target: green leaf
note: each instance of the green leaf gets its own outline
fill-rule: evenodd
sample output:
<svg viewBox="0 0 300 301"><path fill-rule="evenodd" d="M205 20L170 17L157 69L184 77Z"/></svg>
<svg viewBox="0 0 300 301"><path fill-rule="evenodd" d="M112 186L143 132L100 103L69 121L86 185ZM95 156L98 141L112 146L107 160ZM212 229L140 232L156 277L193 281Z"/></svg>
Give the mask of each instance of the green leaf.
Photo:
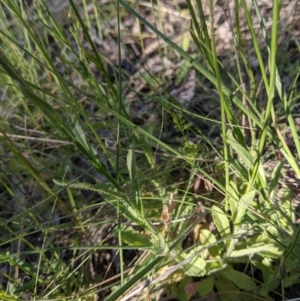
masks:
<svg viewBox="0 0 300 301"><path fill-rule="evenodd" d="M216 239L214 235L210 231L206 229L202 229L200 232L200 240L204 246L209 246L215 244L217 240ZM211 247L210 246L208 250L211 256L215 258L216 257L220 256L220 249L218 245L215 245Z"/></svg>
<svg viewBox="0 0 300 301"><path fill-rule="evenodd" d="M86 136L79 122L76 118L77 117L74 113L70 111L64 110L65 115L68 121L68 123L75 137L75 139L79 145L80 145L82 150L84 150L86 154L89 154L89 156L96 156L97 154L96 150L93 147L87 140Z"/></svg>
<svg viewBox="0 0 300 301"><path fill-rule="evenodd" d="M295 274L292 274L286 278L284 280L283 278L283 283L284 287L288 288L295 284L299 283L299 280L300 276L299 272Z"/></svg>
<svg viewBox="0 0 300 301"><path fill-rule="evenodd" d="M143 235L138 231L134 229L130 226L124 226L121 228L122 238L123 242L129 245L137 248L152 247L152 244L148 236ZM115 232L118 230L117 229L113 231Z"/></svg>
<svg viewBox="0 0 300 301"><path fill-rule="evenodd" d="M236 226L238 229L246 212L248 207L253 200L255 196L255 190L253 190L242 196L242 197L239 201L236 213L233 217L233 221L235 226Z"/></svg>
<svg viewBox="0 0 300 301"><path fill-rule="evenodd" d="M239 142L233 136L231 131L228 131L227 139L226 140L230 145L232 149L236 152L238 156L241 160L246 166L248 168L250 167L253 160L253 157L249 151Z"/></svg>
<svg viewBox="0 0 300 301"><path fill-rule="evenodd" d="M186 51L189 49L190 43L190 38L189 34L187 34L183 37L182 44L182 48L185 52Z"/></svg>
<svg viewBox="0 0 300 301"><path fill-rule="evenodd" d="M53 180L55 184L64 187L68 187L78 189L86 189L92 191L97 192L102 195L106 195L108 200L113 206L117 207L116 201L118 201L122 212L126 217L153 234L154 236L157 235L157 231L154 228L143 216L139 211L139 209L127 199L125 194L112 189L111 185L101 184L97 184L81 183L77 182L73 183L72 182L68 183L62 182L55 180ZM158 246L161 246L161 242L160 241ZM158 247L159 250L161 247Z"/></svg>
<svg viewBox="0 0 300 301"><path fill-rule="evenodd" d="M206 261L200 255L191 259L191 261L183 266L183 270L185 271L186 275L196 277L204 276L206 273L206 268L205 270L206 265ZM203 246L200 246L193 249L193 250L188 253L180 253L184 260L185 259L193 255L193 253L200 249L203 249Z"/></svg>
<svg viewBox="0 0 300 301"><path fill-rule="evenodd" d="M57 185L61 187L67 187L80 190L86 190L96 192L102 195L106 195L117 198L125 198L124 194L120 192L115 190L112 186L113 185L105 184L93 184L87 183L73 182L69 182L69 183L53 179L53 182Z"/></svg>
<svg viewBox="0 0 300 301"><path fill-rule="evenodd" d="M157 256L165 256L169 251L168 245L167 244L162 234L158 233L153 233L152 240L152 252Z"/></svg>
<svg viewBox="0 0 300 301"><path fill-rule="evenodd" d="M230 181L228 189L229 201L231 214L233 217L236 213L237 207L238 206L237 201L239 197L238 192L238 190L234 182Z"/></svg>
<svg viewBox="0 0 300 301"><path fill-rule="evenodd" d="M29 291L36 286L36 281L35 279L31 279L31 280L22 285L18 287L14 290L14 294L21 294L23 292L27 292ZM6 300L8 299L3 299Z"/></svg>
<svg viewBox="0 0 300 301"><path fill-rule="evenodd" d="M227 142L231 145L231 148L236 152L238 156L244 164L246 169L246 170L250 170L257 156L256 155L252 153L247 149L233 137L232 133L229 133L227 138ZM259 182L262 186L264 189L267 185L267 184L263 166L261 165L263 164L259 164L258 173ZM242 172L242 170L239 171Z"/></svg>
<svg viewBox="0 0 300 301"><path fill-rule="evenodd" d="M201 297L203 297L213 292L214 282L214 278L209 276L210 277L204 278L206 279L201 280L198 286L198 292Z"/></svg>
<svg viewBox="0 0 300 301"><path fill-rule="evenodd" d="M273 258L277 258L283 255L284 251L278 246L276 246L272 244L261 244L258 246L253 247L249 246L249 248L240 250L236 250L231 252L230 255L231 258L235 258L239 257L248 256L251 254L259 254L265 256L271 257Z"/></svg>
<svg viewBox="0 0 300 301"><path fill-rule="evenodd" d="M228 266L228 267L220 272L223 277L231 281L239 288L245 290L251 290L255 288L256 287L255 283L252 279L252 278L245 274L245 273L235 270L230 266Z"/></svg>
<svg viewBox="0 0 300 301"><path fill-rule="evenodd" d="M207 275L211 275L212 274L220 271L221 270L222 270L227 267L227 264L221 261L217 261L215 262L207 262L206 265L206 273Z"/></svg>
<svg viewBox="0 0 300 301"><path fill-rule="evenodd" d="M11 295L6 291L0 288L0 300L11 301L15 301L20 300Z"/></svg>
<svg viewBox="0 0 300 301"><path fill-rule="evenodd" d="M284 162L283 160L282 162L278 163L275 167L273 171L271 176L271 180L270 185L268 190L270 199L274 199L275 195L275 194L278 190L278 182L281 175L281 172Z"/></svg>
<svg viewBox="0 0 300 301"><path fill-rule="evenodd" d="M214 223L216 226L221 236L222 237L226 237L226 236L231 234L230 225L229 221L226 215L222 210L222 209L214 205L212 207L212 215Z"/></svg>
<svg viewBox="0 0 300 301"><path fill-rule="evenodd" d="M276 290L280 284L280 281L275 279L272 282L265 284L262 285L260 289L260 295L264 297L267 297L270 292Z"/></svg>
<svg viewBox="0 0 300 301"><path fill-rule="evenodd" d="M251 261L252 264L257 268L265 273L267 273L273 275L276 270L277 269L271 268L273 267L268 266L263 263L259 261Z"/></svg>
<svg viewBox="0 0 300 301"><path fill-rule="evenodd" d="M127 155L127 166L129 173L133 190L135 193L135 198L134 202L136 207L142 216L144 216L144 212L143 203L141 200L140 195L140 189L139 180L138 169L136 163L135 152L135 148L134 143L130 148Z"/></svg>
<svg viewBox="0 0 300 301"><path fill-rule="evenodd" d="M240 242L240 245L244 245L246 247L250 246L254 247L255 246L259 246L263 244L273 244L274 242L274 241L269 235L265 233L262 233L256 236L250 237L246 240L242 240L244 241Z"/></svg>
<svg viewBox="0 0 300 301"><path fill-rule="evenodd" d="M104 175L118 190L122 190L115 179L108 170L106 165L100 160L96 150L88 141L85 134L80 125L76 114L70 110L62 109L68 121L68 127L64 126L64 128L68 129L73 132L73 136L70 132L69 137L74 141L76 145L88 159L94 167L99 173Z"/></svg>
<svg viewBox="0 0 300 301"><path fill-rule="evenodd" d="M12 82L11 78L9 76L2 72L0 72L0 87L5 87L7 85L11 84Z"/></svg>
<svg viewBox="0 0 300 301"><path fill-rule="evenodd" d="M133 180L133 170L132 172L133 166L133 152L132 148L130 148L127 155L127 166L129 174L131 180Z"/></svg>
<svg viewBox="0 0 300 301"><path fill-rule="evenodd" d="M235 293L236 291L238 294L238 289L232 282L227 279L220 276L218 276L215 280L214 284L216 287L220 296L221 296L222 300L223 301L235 301L238 299Z"/></svg>
<svg viewBox="0 0 300 301"><path fill-rule="evenodd" d="M188 301L190 300L192 296L189 294L188 293L186 289L185 289L187 285L188 285L192 282L192 278L190 277L186 277L181 281L180 282L177 288L176 298L177 297L179 301Z"/></svg>

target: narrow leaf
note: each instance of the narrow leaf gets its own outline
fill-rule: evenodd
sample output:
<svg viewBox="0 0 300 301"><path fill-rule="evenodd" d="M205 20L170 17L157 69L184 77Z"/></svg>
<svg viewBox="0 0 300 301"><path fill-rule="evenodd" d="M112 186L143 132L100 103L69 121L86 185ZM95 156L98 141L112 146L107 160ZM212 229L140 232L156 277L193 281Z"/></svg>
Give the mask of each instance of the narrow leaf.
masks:
<svg viewBox="0 0 300 301"><path fill-rule="evenodd" d="M222 237L226 237L226 236L231 234L230 228L230 224L228 219L226 215L222 210L222 209L214 205L212 207L212 215L214 223L216 226L221 236Z"/></svg>
<svg viewBox="0 0 300 301"><path fill-rule="evenodd" d="M284 253L282 249L271 244L267 245L268 244L261 244L261 245L254 247L250 247L246 249L232 251L230 254L230 257L233 258L248 256L251 254L259 254L265 256L271 257L273 258L277 258L283 255L283 253Z"/></svg>
<svg viewBox="0 0 300 301"><path fill-rule="evenodd" d="M277 190L278 185L278 182L281 175L281 171L284 163L283 161L279 163L275 166L275 167L272 173L271 178L271 182L268 190L269 192L270 199L273 200L275 196L275 194L278 189Z"/></svg>
<svg viewBox="0 0 300 301"><path fill-rule="evenodd" d="M132 172L133 166L132 164L133 160L133 152L132 148L130 148L127 154L127 167L129 174L131 180L133 180Z"/></svg>
<svg viewBox="0 0 300 301"><path fill-rule="evenodd" d="M253 200L255 196L255 190L252 190L244 195L240 200L238 206L235 217L234 215L233 217L233 221L235 226L239 226L241 223L244 216L246 212L248 207Z"/></svg>
<svg viewBox="0 0 300 301"><path fill-rule="evenodd" d="M141 234L141 232L134 229L130 226L124 226L121 228L122 234L122 239L124 242L125 243L133 247L140 248L148 247L148 248L152 247L152 244L149 238L149 237L146 236Z"/></svg>

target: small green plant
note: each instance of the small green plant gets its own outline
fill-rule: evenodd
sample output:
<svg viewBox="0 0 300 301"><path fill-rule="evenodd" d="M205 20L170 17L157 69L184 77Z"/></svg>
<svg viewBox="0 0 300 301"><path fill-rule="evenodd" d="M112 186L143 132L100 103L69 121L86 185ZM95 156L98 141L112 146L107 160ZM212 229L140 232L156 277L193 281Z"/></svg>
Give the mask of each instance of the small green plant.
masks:
<svg viewBox="0 0 300 301"><path fill-rule="evenodd" d="M125 300L147 291L147 298L152 298L151 290L160 284L174 292L179 300L189 300L192 296L205 297L215 294L223 300L275 300L278 295L285 301L286 289L299 282L298 230L295 225L296 218L294 182L300 174L298 162L300 147L293 107L298 97L296 75L289 90L283 85L280 72L281 62L277 56L281 2L274 0L272 8L272 29L267 29L258 1L253 0L251 9L245 0L233 2L231 22L232 48L229 65L219 54L213 1L187 1L187 9L177 9L191 20L190 27L183 35L182 43L175 42L164 33L161 4L151 4L151 14L144 13L149 3L129 4L123 0L99 5L96 1L65 1L60 12L66 16L63 20L53 16L49 1L37 1L35 9L37 18L30 18L28 13L32 8L21 2L0 0L0 79L2 103L0 135L2 167L0 177L1 207L0 222L3 232L0 237L1 285L7 289L0 290L1 300L18 300L29 296L34 299L91 300L97 296L108 301ZM202 89L200 104L214 100L214 105L207 115L193 110L192 104L176 98L176 92L191 70L196 70ZM140 59L127 59L126 63L140 69L132 76L122 70L124 48L139 42L141 47L133 47L135 53L142 52ZM150 32L157 37L157 56L150 67L145 63L152 55L151 47L145 49ZM134 36L122 44L128 17L133 19ZM147 20L146 15L158 16L158 26ZM129 263L126 257L133 249L135 261ZM258 66L253 67L249 60L253 53ZM284 112L284 127L279 122L279 112ZM178 70L173 71L169 59L176 61ZM176 88L168 95L172 79ZM115 44L115 57L108 50ZM149 119L138 118L146 111ZM186 85L189 93L195 85ZM258 21L259 31L255 28L254 20ZM117 31L112 35L114 23Z"/></svg>

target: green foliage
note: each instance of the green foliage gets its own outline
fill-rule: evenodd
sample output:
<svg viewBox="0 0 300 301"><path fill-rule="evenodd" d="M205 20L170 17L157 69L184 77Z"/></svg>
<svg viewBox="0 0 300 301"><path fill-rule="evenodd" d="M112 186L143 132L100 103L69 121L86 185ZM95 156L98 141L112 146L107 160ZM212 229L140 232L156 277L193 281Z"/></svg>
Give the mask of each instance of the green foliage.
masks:
<svg viewBox="0 0 300 301"><path fill-rule="evenodd" d="M37 20L29 20L27 3L0 0L0 82L3 105L0 134L2 168L0 177L1 207L0 225L3 230L0 240L0 257L8 290L0 290L0 300L20 300L26 292L38 299L54 299L91 300L95 298L100 283L107 301L114 301L138 292L139 284L144 281L148 290L165 281L171 288L178 281L177 298L183 301L189 300L197 291L201 298L216 293L223 300L253 300L257 297L271 299L274 292L285 297L285 289L299 282L299 244L300 228L295 230L296 211L294 205L295 191L283 181L290 174L300 177L298 161L300 151L297 124L292 111L293 104L298 98L297 83L299 71L292 81L290 92L283 84L278 57L278 26L280 19L281 1L273 1L271 32L267 28L257 1L252 1L253 11L249 10L246 1L234 1L234 43L237 70L233 70L217 52L216 25L212 1L187 2L191 23L181 43L174 42L157 26L146 19L142 11L148 4L129 4L123 0L99 5L94 1L82 1L80 6L69 0L64 7L72 12L72 20L59 19L53 14L49 1L37 1ZM138 86L139 78L122 75L121 45L124 29L120 24L129 16L135 18L139 28L142 23L159 41L158 58L166 57L183 59L176 71L158 75L147 69L145 61L152 55L146 54L142 31L137 33L124 44L136 44L139 36L143 53L140 63L135 62L142 85ZM200 104L217 97L217 118L197 112L190 104L181 105L180 100L168 95L168 80L173 80L175 87L181 85L192 67L197 70L202 91ZM116 289L109 291L104 285L115 259L105 266L108 270L97 279L87 278L87 268L94 260L93 253L115 250L121 275L119 282L110 279ZM117 40L118 55L114 67L99 49ZM128 249L133 249L142 259L130 271L127 279L125 253ZM108 41L99 37L108 29L100 27L117 20L117 35ZM205 119L219 129L217 137L212 137L202 124ZM134 117L144 110L153 118L141 125ZM279 123L278 102L284 112L286 136ZM243 32L248 32L250 52L245 52ZM251 67L249 53L254 54L258 67ZM260 40L252 16L259 20ZM271 145L282 155L281 160L270 149ZM151 9L161 10L158 4L151 3ZM244 29L239 22L241 16L245 20ZM197 53L190 54L191 42ZM135 92L135 97L129 97L128 91ZM117 238L111 243L111 235Z"/></svg>
<svg viewBox="0 0 300 301"><path fill-rule="evenodd" d="M208 277L201 280L198 286L198 291L200 296L203 297L207 295L208 295L213 292L214 282L214 278L211 276Z"/></svg>

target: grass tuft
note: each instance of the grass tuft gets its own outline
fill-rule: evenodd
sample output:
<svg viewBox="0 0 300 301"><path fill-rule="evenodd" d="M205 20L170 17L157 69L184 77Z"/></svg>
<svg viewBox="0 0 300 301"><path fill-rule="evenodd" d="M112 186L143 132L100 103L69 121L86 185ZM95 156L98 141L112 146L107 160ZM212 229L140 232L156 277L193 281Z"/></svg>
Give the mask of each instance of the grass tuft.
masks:
<svg viewBox="0 0 300 301"><path fill-rule="evenodd" d="M221 3L212 1L188 1L136 3L122 1L66 0L0 1L0 89L1 102L0 125L1 161L0 186L0 223L2 231L0 238L0 300L11 300L135 300L137 295L146 300L159 300L158 289L169 293L169 297L184 301L203 298L215 298L219 300L287 300L295 297L300 275L298 250L299 238L298 218L299 176L299 127L297 103L299 94L299 53L296 28L298 1L273 1L272 7L260 0ZM292 3L296 19L287 19ZM291 58L288 53L292 45L296 45ZM285 47L286 37L291 41Z"/></svg>

